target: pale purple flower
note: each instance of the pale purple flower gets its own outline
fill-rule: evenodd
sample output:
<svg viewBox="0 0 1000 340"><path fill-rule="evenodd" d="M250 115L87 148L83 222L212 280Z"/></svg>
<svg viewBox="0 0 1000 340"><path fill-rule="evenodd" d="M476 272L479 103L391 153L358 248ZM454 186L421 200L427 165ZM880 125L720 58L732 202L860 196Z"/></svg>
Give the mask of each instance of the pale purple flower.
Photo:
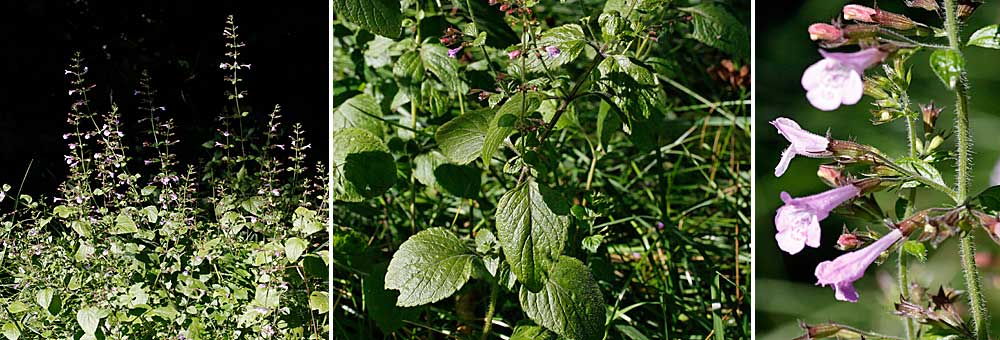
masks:
<svg viewBox="0 0 1000 340"><path fill-rule="evenodd" d="M852 283L861 278L868 266L872 264L880 255L904 237L900 230L895 229L867 247L840 256L833 260L820 263L815 270L815 275L817 279L817 284L823 286L832 285L837 299L841 301L857 302L858 295Z"/></svg>
<svg viewBox="0 0 1000 340"><path fill-rule="evenodd" d="M820 242L821 230L819 222L829 216L830 211L843 203L856 197L860 194L861 190L853 185L846 185L817 194L793 199L787 192L782 192L780 196L785 204L776 211L775 222L777 233L775 237L780 249L790 254L797 254L807 245L813 248L819 247Z"/></svg>
<svg viewBox="0 0 1000 340"><path fill-rule="evenodd" d="M459 51L460 52L462 50L463 46L459 46L459 47L451 49L448 50L448 56L452 58L455 58Z"/></svg>
<svg viewBox="0 0 1000 340"><path fill-rule="evenodd" d="M518 58L521 54L521 51L519 50L515 50L508 53L509 60L510 59L514 59Z"/></svg>
<svg viewBox="0 0 1000 340"><path fill-rule="evenodd" d="M824 58L806 69L801 79L801 84L807 92L807 98L812 105L818 109L828 111L837 109L841 104L848 105L856 104L861 98L863 94L863 86L862 77L864 70L882 61L889 54L874 47L851 53L842 53L819 51Z"/></svg>
<svg viewBox="0 0 1000 340"><path fill-rule="evenodd" d="M546 45L545 50L547 52L548 56L553 58L559 56L561 52L561 50L556 46L547 46Z"/></svg>
<svg viewBox="0 0 1000 340"><path fill-rule="evenodd" d="M793 120L788 118L780 117L769 123L777 128L779 133L792 144L783 151L781 159L775 170L775 176L780 177L786 170L792 159L797 155L815 158L827 157L832 154L827 149L830 140L826 137L817 135L803 129Z"/></svg>

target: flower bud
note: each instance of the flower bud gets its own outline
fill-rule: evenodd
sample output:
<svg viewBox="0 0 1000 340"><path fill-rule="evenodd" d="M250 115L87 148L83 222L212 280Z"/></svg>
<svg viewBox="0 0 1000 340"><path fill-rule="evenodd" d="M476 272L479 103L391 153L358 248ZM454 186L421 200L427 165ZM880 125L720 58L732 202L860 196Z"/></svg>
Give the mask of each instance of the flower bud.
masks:
<svg viewBox="0 0 1000 340"><path fill-rule="evenodd" d="M842 33L840 29L834 26L829 24L820 23L816 23L809 26L808 30L811 40L815 41L819 40L826 41L834 41L842 39Z"/></svg>
<svg viewBox="0 0 1000 340"><path fill-rule="evenodd" d="M978 219L980 225L992 239L996 242L1000 243L1000 220L995 216L984 213L976 211L974 213Z"/></svg>
<svg viewBox="0 0 1000 340"><path fill-rule="evenodd" d="M833 157L841 163L873 162L878 153L876 150L869 146L848 141L838 140L831 140L827 149L833 154Z"/></svg>
<svg viewBox="0 0 1000 340"><path fill-rule="evenodd" d="M843 233L838 239L836 248L843 251L850 251L858 248L862 245L862 241L858 237L857 235L850 233Z"/></svg>
<svg viewBox="0 0 1000 340"><path fill-rule="evenodd" d="M847 25L842 28L842 33L845 38L855 40L859 39L874 38L877 36L879 28L877 25L865 24L855 24L851 25Z"/></svg>
<svg viewBox="0 0 1000 340"><path fill-rule="evenodd" d="M875 23L872 17L878 11L875 9L860 5L852 4L848 5L844 6L842 11L843 13L844 19L870 23Z"/></svg>
<svg viewBox="0 0 1000 340"><path fill-rule="evenodd" d="M826 184L832 187L837 187L841 186L844 180L843 171L843 167L838 165L831 165L825 164L820 166L817 172L817 176Z"/></svg>
<svg viewBox="0 0 1000 340"><path fill-rule="evenodd" d="M983 3L978 1L968 0L959 0L957 7L957 18L963 21L974 13L974 11Z"/></svg>
<svg viewBox="0 0 1000 340"><path fill-rule="evenodd" d="M934 136L931 140L928 146L928 151L933 150L940 146L944 141L944 138L941 136Z"/></svg>
<svg viewBox="0 0 1000 340"><path fill-rule="evenodd" d="M916 213L905 220L899 222L896 226L904 236L910 235L914 231L923 231L925 226L929 223L928 220L928 215L926 210L923 210Z"/></svg>

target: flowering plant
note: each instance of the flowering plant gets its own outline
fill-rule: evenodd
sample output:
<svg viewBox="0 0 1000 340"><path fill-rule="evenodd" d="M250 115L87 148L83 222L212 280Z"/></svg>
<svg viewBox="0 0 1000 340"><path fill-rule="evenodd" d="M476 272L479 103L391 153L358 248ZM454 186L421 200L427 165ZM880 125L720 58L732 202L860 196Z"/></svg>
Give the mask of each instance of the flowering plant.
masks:
<svg viewBox="0 0 1000 340"><path fill-rule="evenodd" d="M311 147L299 123L283 129L280 106L263 115L240 104L248 95L243 79L250 66L240 54L244 46L231 15L225 25L226 56L219 55L227 92L215 135L203 144L208 158L184 164L189 157L178 157L178 128L147 73L130 96L139 106L100 108L97 99L105 90L87 79L101 69L89 69L78 52L64 73L70 85L67 95L72 99L66 118L64 160L69 173L52 198L15 194L11 185L0 186L0 201L14 200L13 209L0 213L0 335L6 339L328 339L328 314L327 187L322 163L308 165L306 155ZM145 127L142 133L131 134L130 126Z"/></svg>
<svg viewBox="0 0 1000 340"><path fill-rule="evenodd" d="M745 161L747 141L748 31L733 12L739 2L696 3L657 1L590 0L572 4L549 0L370 1L334 0L334 111L333 115L334 245L335 338L394 337L423 338L427 334L449 334L457 337L602 339L638 336L673 338L683 335L749 336L742 281L746 235L725 227L747 222L739 217L746 204ZM695 230L676 230L678 221L697 219ZM373 2L381 15L368 15ZM686 240L666 247L665 239ZM647 164L634 171L624 164Z"/></svg>
<svg viewBox="0 0 1000 340"><path fill-rule="evenodd" d="M789 144L775 170L775 176L782 176L795 156L829 159L830 163L821 165L816 175L833 189L799 199L782 192L783 206L776 211L774 222L777 231L775 238L781 250L791 255L830 245L848 252L814 267L815 284L832 288L835 300L857 302L866 299L855 290L853 283L861 278L870 266L887 260L887 254L896 253L898 290L895 314L903 319L906 340L931 335L989 339L989 312L983 299L981 280L975 262L974 236L980 229L995 240L1000 240L996 231L1000 187L991 187L970 195L971 139L969 125L969 94L963 51L966 46L1000 48L996 24L982 28L963 41L960 26L979 6L978 2L913 0L904 3L915 10L934 11L942 16L942 28L912 20L909 16L858 4L847 4L835 21L808 26L809 37L818 43L822 59L807 68L800 79L810 105L827 112L859 103L864 95L872 98L872 121L875 125L899 121L906 125L908 154L892 157L869 144L841 139L846 131L833 131L824 136L813 133L790 118L776 118L772 123ZM928 247L934 248L953 237L958 239L965 284L963 293L942 286L935 296L908 274L907 260L912 257L925 260ZM931 103L915 106L909 95L911 61L922 51L929 51L929 64L945 89L953 92L956 123L953 129L957 146L952 151L943 145L951 133L937 123L942 109ZM807 333L802 339L835 337L896 338L836 323L802 324ZM851 217L862 223L881 224L882 230L847 230L834 242L821 239L822 221L832 213ZM937 191L951 199L951 203L921 207L916 198L925 190ZM896 196L895 214L885 213L874 195L888 192ZM953 159L956 169L955 184L947 184L939 169ZM970 322L966 323L956 305L957 296L968 294Z"/></svg>

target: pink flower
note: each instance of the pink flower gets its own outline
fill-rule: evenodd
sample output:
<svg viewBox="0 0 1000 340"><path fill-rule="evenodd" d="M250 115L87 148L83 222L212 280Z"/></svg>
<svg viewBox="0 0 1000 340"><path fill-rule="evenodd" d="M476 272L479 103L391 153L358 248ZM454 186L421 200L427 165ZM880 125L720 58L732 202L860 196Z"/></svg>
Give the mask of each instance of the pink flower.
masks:
<svg viewBox="0 0 1000 340"><path fill-rule="evenodd" d="M448 50L448 56L452 58L455 58L457 54L463 47L464 46L459 46L459 47L451 49Z"/></svg>
<svg viewBox="0 0 1000 340"><path fill-rule="evenodd" d="M809 26L808 30L811 40L835 41L842 38L842 31L838 28L832 25L828 24L821 23L817 23Z"/></svg>
<svg viewBox="0 0 1000 340"><path fill-rule="evenodd" d="M861 278L868 266L872 264L879 256L898 241L905 237L900 230L895 229L867 247L859 250L844 254L831 261L822 262L815 268L815 275L817 279L817 284L823 286L832 285L837 299L841 301L857 302L858 295L852 283Z"/></svg>
<svg viewBox="0 0 1000 340"><path fill-rule="evenodd" d="M844 19L848 20L852 20L860 22L873 23L875 22L871 16L876 14L877 10L865 6L853 4L850 4L843 7L843 13Z"/></svg>
<svg viewBox="0 0 1000 340"><path fill-rule="evenodd" d="M559 54L560 56L561 50L556 46L546 46L545 49L548 54L548 56L553 58L558 56Z"/></svg>
<svg viewBox="0 0 1000 340"><path fill-rule="evenodd" d="M521 51L519 50L515 50L508 53L509 60L510 59L514 59L518 58L521 54Z"/></svg>
<svg viewBox="0 0 1000 340"><path fill-rule="evenodd" d="M797 155L815 158L827 157L832 154L827 149L829 142L828 138L814 134L801 128L795 121L784 117L780 117L771 122L778 130L779 134L785 137L791 144L788 148L783 151L781 160L775 169L775 176L780 177L786 170L791 160Z"/></svg>
<svg viewBox="0 0 1000 340"><path fill-rule="evenodd" d="M821 232L819 222L829 216L830 211L843 203L856 197L862 191L854 185L847 185L807 197L793 198L786 192L782 192L780 197L785 204L777 210L775 221L777 232L775 236L780 249L790 254L797 254L807 245L814 248L819 247Z"/></svg>
<svg viewBox="0 0 1000 340"><path fill-rule="evenodd" d="M863 86L862 77L864 70L882 61L889 54L876 48L870 48L852 53L840 53L819 51L825 58L807 68L802 77L801 84L807 92L807 98L813 106L821 110L830 111L838 108L841 104L850 105L856 104L861 98L863 93Z"/></svg>

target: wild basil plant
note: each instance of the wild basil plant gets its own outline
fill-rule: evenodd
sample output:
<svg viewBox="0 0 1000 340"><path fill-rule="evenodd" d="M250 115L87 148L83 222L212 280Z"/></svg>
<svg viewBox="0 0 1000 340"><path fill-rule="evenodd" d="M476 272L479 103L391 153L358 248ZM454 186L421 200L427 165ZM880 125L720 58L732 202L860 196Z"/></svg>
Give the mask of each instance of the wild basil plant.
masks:
<svg viewBox="0 0 1000 340"><path fill-rule="evenodd" d="M326 339L328 335L327 250L327 192L322 164L305 164L310 142L303 139L300 124L285 130L278 105L265 115L240 106L248 95L242 80L251 65L239 54L244 46L231 15L224 30L227 53L219 58L225 77L227 105L221 111L216 135L203 144L210 158L194 164L182 164L175 150L180 142L169 108L159 105L154 78L143 77L134 94L138 108L98 107L95 97L107 95L101 86L87 82L87 75L101 70L89 69L77 53L65 71L72 101L66 118L65 163L69 170L55 197L33 197L15 194L12 187L4 184L0 199L16 200L13 211L3 212L0 233L0 332L7 339L268 339ZM128 133L129 122L145 127L143 132ZM123 122L123 111L138 121Z"/></svg>
<svg viewBox="0 0 1000 340"><path fill-rule="evenodd" d="M663 338L750 333L742 299L746 270L733 255L746 250L747 235L738 232L748 201L746 154L750 129L746 118L749 36L741 22L722 4L688 4L664 1L589 1L577 4L515 0L399 1L335 0L334 51L333 173L334 219L334 337L359 338L386 336L413 338L447 335L491 337L601 339L609 334ZM454 299L454 313L440 302ZM681 231L686 219L696 227ZM712 102L699 91L711 91ZM360 278L360 290L351 284Z"/></svg>
<svg viewBox="0 0 1000 340"><path fill-rule="evenodd" d="M795 157L829 159L816 171L819 178L833 189L801 198L781 193L783 204L775 213L776 239L781 250L792 255L830 244L848 253L814 267L817 285L831 287L836 300L855 302L867 300L854 289L854 282L862 277L868 267L894 257L897 262L898 297L894 313L902 319L905 332L894 337L835 323L803 325L807 333L802 339L844 337L917 339L932 336L989 339L989 311L983 298L982 285L975 259L974 235L979 228L996 241L1000 241L1000 200L1000 186L970 189L972 156L969 117L970 94L962 51L968 47L1000 48L996 24L982 28L965 37L960 29L980 3L960 0L909 0L904 3L914 11L930 11L939 14L940 23L921 23L903 14L857 4L845 5L841 16L831 23L817 23L808 27L809 36L819 44L822 58L803 72L801 82L809 102L818 109L828 111L859 103L864 95L871 98L872 124L906 124L908 153L897 155L884 154L877 147L846 139L851 131L833 131L823 135L811 132L818 128L783 117L770 122L789 143L774 173L781 177ZM908 272L909 257L925 260L929 248L934 248L953 237L959 245L965 285L961 292L948 287L926 288ZM938 120L943 108L931 102L921 102L909 95L911 68L914 62L927 62L940 81L940 90L953 92L954 127L941 126ZM876 226L845 231L836 242L820 240L821 222L833 212ZM948 196L950 203L928 206L917 205L918 197L930 190ZM874 197L877 192L891 192L895 198L894 211L885 211ZM953 164L956 172L955 183L946 183L940 172ZM966 320L958 301L966 294L970 319ZM944 143L953 136L956 141L953 150Z"/></svg>

